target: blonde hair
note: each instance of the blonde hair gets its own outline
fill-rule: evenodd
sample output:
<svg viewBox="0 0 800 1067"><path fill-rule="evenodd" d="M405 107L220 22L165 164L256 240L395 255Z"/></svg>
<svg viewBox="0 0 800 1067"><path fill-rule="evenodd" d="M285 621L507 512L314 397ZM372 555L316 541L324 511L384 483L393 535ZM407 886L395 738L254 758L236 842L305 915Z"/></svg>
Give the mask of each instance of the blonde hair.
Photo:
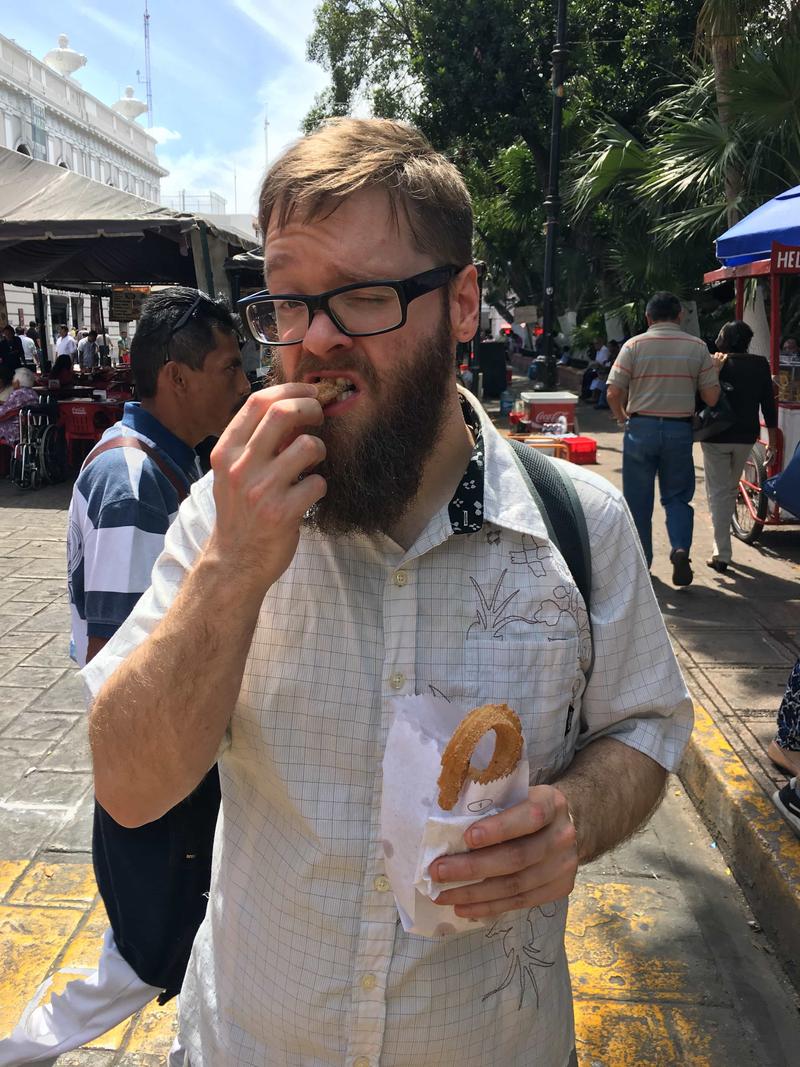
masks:
<svg viewBox="0 0 800 1067"><path fill-rule="evenodd" d="M283 227L297 211L310 221L329 216L346 199L364 188L384 189L388 195L392 216L397 226L400 210L405 216L414 246L421 252L434 255L440 263L462 267L472 261L472 211L469 193L457 168L434 149L419 131L407 124L387 119L331 119L321 128L290 146L274 163L264 178L259 198L259 226L265 236L273 213L277 211L278 225Z"/></svg>

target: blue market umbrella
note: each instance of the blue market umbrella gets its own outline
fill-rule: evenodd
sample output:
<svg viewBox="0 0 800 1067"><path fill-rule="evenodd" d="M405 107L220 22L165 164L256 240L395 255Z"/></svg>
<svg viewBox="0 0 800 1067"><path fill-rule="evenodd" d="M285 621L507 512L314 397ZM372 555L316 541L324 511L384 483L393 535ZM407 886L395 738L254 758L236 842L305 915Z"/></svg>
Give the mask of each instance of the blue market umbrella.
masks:
<svg viewBox="0 0 800 1067"><path fill-rule="evenodd" d="M716 256L727 267L770 258L772 241L783 244L800 246L800 185L782 193L755 210L728 230L716 240Z"/></svg>

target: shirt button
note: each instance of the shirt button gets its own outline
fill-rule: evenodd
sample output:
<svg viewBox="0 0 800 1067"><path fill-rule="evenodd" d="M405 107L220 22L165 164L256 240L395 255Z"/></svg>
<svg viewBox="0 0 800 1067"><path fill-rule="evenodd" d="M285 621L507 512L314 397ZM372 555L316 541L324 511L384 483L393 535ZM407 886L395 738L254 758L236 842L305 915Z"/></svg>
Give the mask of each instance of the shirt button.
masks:
<svg viewBox="0 0 800 1067"><path fill-rule="evenodd" d="M370 1067L370 1062L368 1058L363 1056L357 1058L354 1062L353 1067Z"/></svg>
<svg viewBox="0 0 800 1067"><path fill-rule="evenodd" d="M408 574L406 570L401 569L394 573L393 579L394 583L397 587L403 587L407 585L408 581Z"/></svg>
<svg viewBox="0 0 800 1067"><path fill-rule="evenodd" d="M377 983L376 975L368 973L363 975L360 982L361 986L364 991L370 991L374 989Z"/></svg>
<svg viewBox="0 0 800 1067"><path fill-rule="evenodd" d="M376 891L381 892L389 891L390 885L388 878L383 875L379 875L374 880L373 884Z"/></svg>
<svg viewBox="0 0 800 1067"><path fill-rule="evenodd" d="M389 677L389 684L392 689L397 690L401 689L405 684L406 679L404 674L400 672L396 672Z"/></svg>

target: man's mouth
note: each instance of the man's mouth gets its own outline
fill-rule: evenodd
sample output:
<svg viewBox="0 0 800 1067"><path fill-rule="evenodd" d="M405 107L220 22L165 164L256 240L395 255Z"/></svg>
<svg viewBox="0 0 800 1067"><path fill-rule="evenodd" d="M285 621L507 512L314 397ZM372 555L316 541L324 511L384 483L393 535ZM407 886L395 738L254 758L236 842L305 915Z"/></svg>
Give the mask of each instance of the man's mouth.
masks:
<svg viewBox="0 0 800 1067"><path fill-rule="evenodd" d="M324 407L340 401L346 400L356 395L358 388L352 380L344 377L310 377L309 381L317 386L319 403Z"/></svg>

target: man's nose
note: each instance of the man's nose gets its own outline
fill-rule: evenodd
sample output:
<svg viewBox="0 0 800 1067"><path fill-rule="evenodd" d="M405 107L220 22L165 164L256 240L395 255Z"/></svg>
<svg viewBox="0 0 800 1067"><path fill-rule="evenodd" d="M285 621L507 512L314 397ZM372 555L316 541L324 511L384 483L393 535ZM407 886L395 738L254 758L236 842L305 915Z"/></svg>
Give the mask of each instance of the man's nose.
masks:
<svg viewBox="0 0 800 1067"><path fill-rule="evenodd" d="M327 312L319 308L313 315L302 343L305 350L317 356L324 356L333 350L343 347L352 347L352 339L340 331L336 324Z"/></svg>

